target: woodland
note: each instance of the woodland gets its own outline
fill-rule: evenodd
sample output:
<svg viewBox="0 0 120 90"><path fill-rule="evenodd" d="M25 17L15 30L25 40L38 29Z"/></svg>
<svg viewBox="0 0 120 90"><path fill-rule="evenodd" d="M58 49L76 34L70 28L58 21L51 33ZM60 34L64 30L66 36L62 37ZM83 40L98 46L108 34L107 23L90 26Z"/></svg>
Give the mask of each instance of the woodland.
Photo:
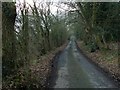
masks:
<svg viewBox="0 0 120 90"><path fill-rule="evenodd" d="M33 2L33 6L24 1L25 2L17 4L14 2L2 2L2 78L3 88L20 88L41 87L45 87L45 84L44 75L40 74L39 75L40 71L38 68L42 68L43 69L47 67L45 63L47 63L44 57L49 56L47 59L53 58L48 55L53 51L54 51L58 48L68 43L72 34L76 37L76 42L80 43L82 42L83 43L79 45L82 45L89 54L92 53L101 52L103 57L102 60L105 57L111 57L111 59L107 59L105 58L106 62L113 61L115 57L118 62L113 64L113 68L116 63L120 68L120 62L118 58L120 54L119 46L120 32L120 3L118 2L111 3L111 2L62 2L57 3L51 2ZM55 5L57 8L56 14L52 13L51 5ZM63 7L67 5L67 9ZM44 70L40 72L46 72L46 70ZM40 78L40 75L44 76L42 77L44 78ZM108 53L109 54L105 54L104 52Z"/></svg>

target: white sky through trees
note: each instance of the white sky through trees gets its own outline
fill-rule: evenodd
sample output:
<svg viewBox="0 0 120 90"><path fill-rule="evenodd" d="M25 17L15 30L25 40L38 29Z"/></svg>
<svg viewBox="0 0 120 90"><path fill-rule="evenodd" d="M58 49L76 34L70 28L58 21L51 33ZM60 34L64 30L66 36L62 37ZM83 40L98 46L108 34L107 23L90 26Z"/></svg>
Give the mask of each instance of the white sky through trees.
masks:
<svg viewBox="0 0 120 90"><path fill-rule="evenodd" d="M60 4L60 6L57 5L57 4L59 0L54 1L56 0L51 0L51 2L53 4L50 5L51 13L56 14L58 7L60 11L65 12L63 11L68 10L69 7L68 6L64 4ZM24 3L24 1L32 6L33 6L33 1L35 1L37 6L39 6L40 2L41 3L49 2L50 0L16 0L17 6L19 9L19 4L20 4Z"/></svg>
<svg viewBox="0 0 120 90"><path fill-rule="evenodd" d="M76 1L76 2L119 2L120 0L15 0L17 3L23 3L24 1L32 6L33 6L33 1L36 2L36 5L40 3L43 3L43 2L53 2L53 5L50 5L50 8L52 13L55 14L58 8L55 3L58 3L58 2L75 2ZM61 7L59 7L59 10L64 11L64 10L68 10L69 9L69 7L67 7L67 5L61 5ZM4 0L1 1L4 1ZM6 1L6 0L5 1ZM61 8L62 7L62 8Z"/></svg>
<svg viewBox="0 0 120 90"><path fill-rule="evenodd" d="M68 2L72 1L73 3L73 1L80 2L120 2L120 0L43 0L41 1L54 2L58 2L59 1L64 2ZM18 0L16 0L0 0L2 2L14 2ZM30 3L33 1L31 0L25 0L28 1ZM37 0L40 1L42 0ZM22 1L24 0L20 0Z"/></svg>

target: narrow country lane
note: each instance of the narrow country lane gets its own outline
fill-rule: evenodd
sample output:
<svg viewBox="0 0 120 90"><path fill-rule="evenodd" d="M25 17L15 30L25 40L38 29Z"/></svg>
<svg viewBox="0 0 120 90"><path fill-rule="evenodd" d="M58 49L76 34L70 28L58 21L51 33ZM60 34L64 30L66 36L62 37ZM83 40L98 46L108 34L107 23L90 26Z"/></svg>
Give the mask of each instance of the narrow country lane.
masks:
<svg viewBox="0 0 120 90"><path fill-rule="evenodd" d="M101 70L100 72L100 69L91 63L83 56L79 50L77 50L77 47L75 42L74 39L72 39L67 46L63 52L60 56L58 60L58 64L57 69L58 71L56 80L54 81L55 85L52 87L57 88L114 88L116 87L111 79L105 75Z"/></svg>
<svg viewBox="0 0 120 90"><path fill-rule="evenodd" d="M0 64L0 90L14 90L12 89L23 90L42 89L44 90L52 88L53 89L63 88L67 89L72 88L85 88L89 89L104 88L120 90L120 44L120 40L117 38L120 38L120 0L48 0L0 0L0 48L0 56L1 60ZM84 52L88 52L85 56Z"/></svg>

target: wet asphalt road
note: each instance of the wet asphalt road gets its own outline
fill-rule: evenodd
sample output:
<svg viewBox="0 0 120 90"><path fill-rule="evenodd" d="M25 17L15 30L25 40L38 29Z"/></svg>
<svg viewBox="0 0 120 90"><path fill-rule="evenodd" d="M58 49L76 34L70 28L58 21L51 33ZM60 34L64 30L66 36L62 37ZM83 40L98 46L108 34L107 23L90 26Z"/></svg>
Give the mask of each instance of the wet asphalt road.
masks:
<svg viewBox="0 0 120 90"><path fill-rule="evenodd" d="M116 87L111 79L108 77L94 65L87 60L88 59L84 57L82 53L77 50L77 48L76 44L74 40L71 40L63 52L60 56L58 60L58 64L57 69L58 67L57 71L58 69L57 77L55 81L55 86L54 84L53 88L114 88Z"/></svg>

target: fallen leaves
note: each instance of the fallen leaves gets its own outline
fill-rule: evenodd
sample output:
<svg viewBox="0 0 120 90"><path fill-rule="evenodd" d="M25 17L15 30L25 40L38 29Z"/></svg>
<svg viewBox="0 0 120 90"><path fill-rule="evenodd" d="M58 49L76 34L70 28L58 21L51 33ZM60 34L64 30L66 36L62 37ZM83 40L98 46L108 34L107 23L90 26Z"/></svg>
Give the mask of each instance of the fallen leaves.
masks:
<svg viewBox="0 0 120 90"><path fill-rule="evenodd" d="M120 70L118 62L118 49L117 51L118 48L117 43L113 43L109 45L109 46L111 50L104 51L100 50L102 51L98 51L98 50L92 53L89 52L83 43L84 42L77 42L78 45L81 50L83 50L86 55L90 58L91 58L91 60L97 64L99 66L105 70L107 70L110 74L111 72L112 77L116 79L114 80L116 80L120 81Z"/></svg>
<svg viewBox="0 0 120 90"><path fill-rule="evenodd" d="M42 56L36 60L33 64L33 62L30 63L28 67L22 67L17 71L16 75L11 75L13 76L8 77L6 81L3 81L3 88L7 89L12 88L24 88L22 87L27 88L33 87L36 88L44 87L47 85L45 85L47 81L47 79L49 76L51 71L52 63L54 59L53 59L57 52L58 52L62 50L66 47L66 44L64 44L64 45L52 51L47 53L46 55Z"/></svg>

